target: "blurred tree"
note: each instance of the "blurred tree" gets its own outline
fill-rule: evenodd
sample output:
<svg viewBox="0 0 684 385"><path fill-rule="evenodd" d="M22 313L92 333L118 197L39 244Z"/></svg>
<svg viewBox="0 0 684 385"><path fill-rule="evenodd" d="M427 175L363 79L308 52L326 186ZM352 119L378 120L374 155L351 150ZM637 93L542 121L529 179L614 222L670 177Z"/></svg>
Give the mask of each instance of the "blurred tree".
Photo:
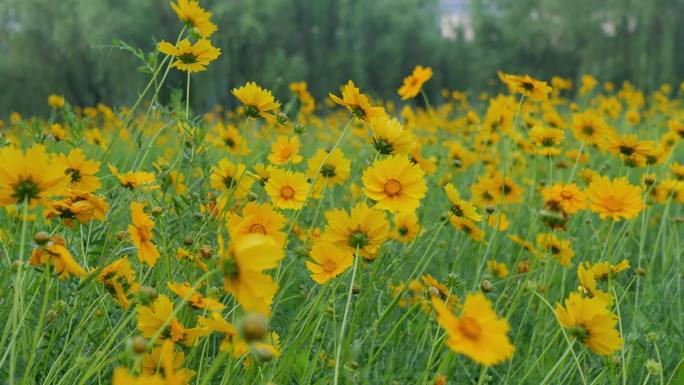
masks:
<svg viewBox="0 0 684 385"><path fill-rule="evenodd" d="M585 72L615 82L630 80L643 88L684 79L684 25L677 22L684 17L684 0L572 0L470 0L470 19L446 38L440 26L441 0L201 0L202 5L213 12L219 30L211 39L224 53L207 71L192 78L192 104L202 110L216 103L234 105L228 91L250 79L274 90L279 97L287 96L287 82L306 80L318 100L350 79L375 96L394 99L403 77L417 64L432 66L435 74L426 89L435 96L441 88L481 90L493 85L497 69L547 78L556 75L577 78ZM0 117L15 109L23 113L44 113L48 93L62 93L73 103L86 106L102 102L115 105L132 103L147 76L133 70L139 65L130 53L114 48L110 43L116 38L147 51L153 50L157 39L174 39L181 25L165 0L3 0L0 4L0 99ZM183 87L184 76L174 71L170 74L163 98L174 87Z"/></svg>

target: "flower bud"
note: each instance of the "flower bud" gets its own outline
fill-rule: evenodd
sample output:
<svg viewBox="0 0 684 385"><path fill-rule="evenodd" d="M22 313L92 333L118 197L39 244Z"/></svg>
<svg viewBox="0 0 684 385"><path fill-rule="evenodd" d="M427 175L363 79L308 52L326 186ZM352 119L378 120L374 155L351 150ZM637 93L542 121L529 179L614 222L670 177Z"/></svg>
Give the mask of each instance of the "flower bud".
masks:
<svg viewBox="0 0 684 385"><path fill-rule="evenodd" d="M244 337L247 341L260 340L264 338L267 332L267 322L266 318L263 314L257 313L250 313L245 316L242 322L242 333Z"/></svg>
<svg viewBox="0 0 684 385"><path fill-rule="evenodd" d="M279 124L283 125L287 123L288 119L288 117L285 113L281 112L279 112L276 116L276 118Z"/></svg>
<svg viewBox="0 0 684 385"><path fill-rule="evenodd" d="M199 251L202 258L207 259L211 258L213 254L213 249L211 246L204 244L206 245L202 245Z"/></svg>
<svg viewBox="0 0 684 385"><path fill-rule="evenodd" d="M155 206L151 208L150 213L155 217L156 217L160 216L163 212L163 208L160 206Z"/></svg>
<svg viewBox="0 0 684 385"><path fill-rule="evenodd" d="M37 244L41 246L46 244L49 241L50 237L49 233L48 233L44 231L41 231L34 234L34 240Z"/></svg>
<svg viewBox="0 0 684 385"><path fill-rule="evenodd" d="M495 206L491 205L488 205L485 207L485 211L490 215L494 213L496 209Z"/></svg>
<svg viewBox="0 0 684 385"><path fill-rule="evenodd" d="M132 350L137 354L142 354L146 352L147 350L147 342L144 338L140 336L137 336L132 339L131 344Z"/></svg>
<svg viewBox="0 0 684 385"><path fill-rule="evenodd" d="M660 363L652 359L648 359L645 364L645 367L650 374L656 376L661 374L662 368Z"/></svg>
<svg viewBox="0 0 684 385"><path fill-rule="evenodd" d="M357 285L354 285L352 288L352 294L359 294L361 291L361 287Z"/></svg>
<svg viewBox="0 0 684 385"><path fill-rule="evenodd" d="M354 370L358 369L359 366L358 362L352 360L352 361L347 362L346 367L352 370Z"/></svg>
<svg viewBox="0 0 684 385"><path fill-rule="evenodd" d="M128 234L126 231L118 231L116 234L116 236L117 240L122 241L127 238Z"/></svg>
<svg viewBox="0 0 684 385"><path fill-rule="evenodd" d="M640 276L645 276L647 272L643 267L639 266L635 269L635 273Z"/></svg>
<svg viewBox="0 0 684 385"><path fill-rule="evenodd" d="M194 240L194 238L190 235L189 235L185 237L183 241L184 245L189 246L193 244Z"/></svg>
<svg viewBox="0 0 684 385"><path fill-rule="evenodd" d="M480 286L481 290L485 293L489 293L493 291L494 289L493 285L492 284L489 280L486 279L481 281L481 285Z"/></svg>

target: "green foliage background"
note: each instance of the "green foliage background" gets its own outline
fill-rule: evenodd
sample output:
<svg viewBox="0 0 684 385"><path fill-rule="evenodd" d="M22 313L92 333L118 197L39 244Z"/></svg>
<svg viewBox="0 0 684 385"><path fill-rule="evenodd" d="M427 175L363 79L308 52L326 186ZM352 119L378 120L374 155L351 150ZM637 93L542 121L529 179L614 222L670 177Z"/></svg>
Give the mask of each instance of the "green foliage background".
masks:
<svg viewBox="0 0 684 385"><path fill-rule="evenodd" d="M584 73L591 73L603 80L629 80L646 90L665 82L679 83L684 77L684 2L680 0L470 0L470 8L473 39L466 39L465 30L456 31L454 39L443 38L439 23L443 8L439 0L202 0L201 4L214 13L213 20L220 28L211 40L224 51L219 60L211 65L208 71L193 78L193 103L196 108L207 108L216 103L231 103L227 90L249 80L254 80L282 95L289 81L307 80L314 95L319 98L351 79L375 96L393 98L403 77L417 64L430 65L436 72L428 90L434 94L444 87L477 91L491 87L497 69L529 74L542 78L558 75L575 78ZM0 6L0 116L14 110L27 114L46 112L46 95L59 92L76 105L126 104L134 100L144 78L130 54L111 46L114 38L147 51L154 50L156 39L174 40L178 22L166 0L2 0ZM175 72L170 83L181 87L184 79Z"/></svg>

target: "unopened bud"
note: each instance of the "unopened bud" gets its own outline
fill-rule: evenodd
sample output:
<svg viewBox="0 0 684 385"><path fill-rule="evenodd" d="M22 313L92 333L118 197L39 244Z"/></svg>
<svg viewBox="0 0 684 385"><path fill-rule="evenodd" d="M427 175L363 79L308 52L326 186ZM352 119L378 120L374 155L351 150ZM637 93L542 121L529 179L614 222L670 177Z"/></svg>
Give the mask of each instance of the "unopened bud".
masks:
<svg viewBox="0 0 684 385"><path fill-rule="evenodd" d="M202 258L209 259L213 254L213 249L211 246L207 245L202 245L199 251Z"/></svg>
<svg viewBox="0 0 684 385"><path fill-rule="evenodd" d="M153 216L157 217L161 215L163 212L163 208L160 206L155 206L151 208L150 212Z"/></svg>
<svg viewBox="0 0 684 385"><path fill-rule="evenodd" d="M480 287L483 292L485 293L489 293L493 291L495 289L490 281L485 279L486 280L482 280Z"/></svg>
<svg viewBox="0 0 684 385"><path fill-rule="evenodd" d="M267 323L266 318L263 314L257 313L250 313L244 317L242 324L242 332L246 341L260 340L264 338L267 332Z"/></svg>
<svg viewBox="0 0 684 385"><path fill-rule="evenodd" d="M650 374L655 376L660 374L662 370L661 364L658 362L652 359L648 359L645 364L645 367Z"/></svg>
<svg viewBox="0 0 684 385"><path fill-rule="evenodd" d="M50 237L49 233L48 233L44 231L41 231L34 234L34 241L39 245L44 245L49 241Z"/></svg>
<svg viewBox="0 0 684 385"><path fill-rule="evenodd" d="M194 240L195 239L191 236L189 235L185 237L183 241L184 245L189 246L193 244Z"/></svg>
<svg viewBox="0 0 684 385"><path fill-rule="evenodd" d="M285 113L281 112L279 112L276 116L276 118L279 124L283 125L287 123L288 119L288 117Z"/></svg>
<svg viewBox="0 0 684 385"><path fill-rule="evenodd" d="M142 354L146 352L147 350L147 342L144 338L140 336L135 336L131 342L131 346L133 351L137 354Z"/></svg>
<svg viewBox="0 0 684 385"><path fill-rule="evenodd" d="M361 291L361 287L357 285L354 285L352 288L352 293L355 294L359 294Z"/></svg>
<svg viewBox="0 0 684 385"><path fill-rule="evenodd" d="M140 287L137 293L138 299L138 301L144 305L148 305L149 304L154 300L155 300L157 296L157 292L154 288L147 286L144 286Z"/></svg>
<svg viewBox="0 0 684 385"><path fill-rule="evenodd" d="M125 231L118 231L116 234L116 236L117 240L121 241L125 239L128 235L129 234Z"/></svg>
<svg viewBox="0 0 684 385"><path fill-rule="evenodd" d="M639 266L635 269L636 274L641 276L645 276L647 272L643 267Z"/></svg>

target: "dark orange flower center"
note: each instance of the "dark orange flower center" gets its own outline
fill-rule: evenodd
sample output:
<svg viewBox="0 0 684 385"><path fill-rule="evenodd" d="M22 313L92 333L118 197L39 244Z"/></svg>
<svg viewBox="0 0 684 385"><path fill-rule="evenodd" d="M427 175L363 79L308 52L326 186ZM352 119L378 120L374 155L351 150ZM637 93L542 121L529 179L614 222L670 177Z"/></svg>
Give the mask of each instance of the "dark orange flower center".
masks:
<svg viewBox="0 0 684 385"><path fill-rule="evenodd" d="M388 196L392 197L400 194L402 189L402 186L400 182L395 179L389 179L384 185L384 191Z"/></svg>

